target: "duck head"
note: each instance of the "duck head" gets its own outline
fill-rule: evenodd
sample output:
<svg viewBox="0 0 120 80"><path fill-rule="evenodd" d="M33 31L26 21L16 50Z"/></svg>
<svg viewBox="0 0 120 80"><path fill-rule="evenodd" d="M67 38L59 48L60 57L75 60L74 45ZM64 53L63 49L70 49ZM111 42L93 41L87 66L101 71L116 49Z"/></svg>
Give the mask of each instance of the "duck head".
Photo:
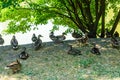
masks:
<svg viewBox="0 0 120 80"><path fill-rule="evenodd" d="M15 35L14 34L12 39L16 39Z"/></svg>
<svg viewBox="0 0 120 80"><path fill-rule="evenodd" d="M38 37L38 38L43 37L43 36L39 34Z"/></svg>
<svg viewBox="0 0 120 80"><path fill-rule="evenodd" d="M49 35L52 36L54 35L54 32L52 30Z"/></svg>
<svg viewBox="0 0 120 80"><path fill-rule="evenodd" d="M36 37L35 33L33 33L33 37Z"/></svg>

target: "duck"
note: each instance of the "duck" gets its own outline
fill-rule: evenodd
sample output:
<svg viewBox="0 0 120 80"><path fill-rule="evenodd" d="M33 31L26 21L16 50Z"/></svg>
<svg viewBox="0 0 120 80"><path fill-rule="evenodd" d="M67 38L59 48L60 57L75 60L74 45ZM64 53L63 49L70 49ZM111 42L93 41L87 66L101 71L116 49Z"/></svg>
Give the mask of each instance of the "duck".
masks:
<svg viewBox="0 0 120 80"><path fill-rule="evenodd" d="M0 36L0 45L3 45L4 43L4 38L3 40L1 33Z"/></svg>
<svg viewBox="0 0 120 80"><path fill-rule="evenodd" d="M65 35L66 35L63 31L62 35L58 35L56 36L55 37L54 32L51 32L49 36L52 41L56 43L62 43L64 42L62 41L66 39Z"/></svg>
<svg viewBox="0 0 120 80"><path fill-rule="evenodd" d="M113 36L115 37L119 37L119 34L116 30Z"/></svg>
<svg viewBox="0 0 120 80"><path fill-rule="evenodd" d="M96 46L96 43L93 43L93 48L91 49L91 53L98 55L102 55L101 54L99 50Z"/></svg>
<svg viewBox="0 0 120 80"><path fill-rule="evenodd" d="M19 54L19 58L23 60L26 60L29 56L29 55L26 51L26 47L23 47L23 51Z"/></svg>
<svg viewBox="0 0 120 80"><path fill-rule="evenodd" d="M80 43L85 44L87 44L88 38L89 40L87 33L86 33L80 38L75 39L79 42L80 45Z"/></svg>
<svg viewBox="0 0 120 80"><path fill-rule="evenodd" d="M14 50L17 50L19 48L17 39L16 38L14 34L11 40L11 45Z"/></svg>
<svg viewBox="0 0 120 80"><path fill-rule="evenodd" d="M35 34L34 32L31 39L33 43L34 42L38 39L37 38Z"/></svg>
<svg viewBox="0 0 120 80"><path fill-rule="evenodd" d="M17 58L16 61L12 62L6 66L6 69L11 69L13 74L19 72L21 70L21 66L22 66L19 60Z"/></svg>
<svg viewBox="0 0 120 80"><path fill-rule="evenodd" d="M35 50L38 50L42 45L42 40L39 38L44 36L40 35L38 35L38 37L36 41L35 41L33 45Z"/></svg>
<svg viewBox="0 0 120 80"><path fill-rule="evenodd" d="M117 41L116 37L112 36L114 37L111 37L111 43L113 48L115 48L119 49L120 45L118 39Z"/></svg>
<svg viewBox="0 0 120 80"><path fill-rule="evenodd" d="M49 37L50 39L54 41L55 40L57 39L54 34L54 32L50 32Z"/></svg>
<svg viewBox="0 0 120 80"><path fill-rule="evenodd" d="M80 34L78 33L74 30L72 34L72 37L75 38L80 38L84 35L81 33Z"/></svg>
<svg viewBox="0 0 120 80"><path fill-rule="evenodd" d="M82 55L80 50L73 48L72 45L69 45L69 49L67 53L71 55L75 55L74 56L78 55Z"/></svg>

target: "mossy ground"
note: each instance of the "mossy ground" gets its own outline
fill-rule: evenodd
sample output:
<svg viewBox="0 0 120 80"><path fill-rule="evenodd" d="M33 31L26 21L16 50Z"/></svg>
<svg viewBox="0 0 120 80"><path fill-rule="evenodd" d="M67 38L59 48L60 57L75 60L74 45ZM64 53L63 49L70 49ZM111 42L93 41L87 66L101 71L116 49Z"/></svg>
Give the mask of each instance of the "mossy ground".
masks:
<svg viewBox="0 0 120 80"><path fill-rule="evenodd" d="M112 48L111 44L110 43L110 39L103 39L97 38L99 39L89 39L88 45L83 46L79 46L75 44L75 41L67 41L63 42L66 44L55 44L51 42L45 43L43 43L43 47L40 50L36 51L32 48L32 44L25 45L21 45L21 47L25 46L27 49L28 54L29 52L30 57L26 60L21 60L19 59L22 65L22 69L19 73L15 74L13 74L12 75L11 70L8 70L4 69L6 65L15 60L18 58L18 54L20 53L21 49L20 47L20 49L16 51L12 50L10 46L5 46L0 48L0 80L120 80L120 50L119 50ZM67 54L68 48L67 44L71 44L76 48L80 50L81 50L82 55L77 56L69 55ZM93 42L96 42L98 47L100 48L101 55L95 55L90 52L91 48L93 47L91 43Z"/></svg>

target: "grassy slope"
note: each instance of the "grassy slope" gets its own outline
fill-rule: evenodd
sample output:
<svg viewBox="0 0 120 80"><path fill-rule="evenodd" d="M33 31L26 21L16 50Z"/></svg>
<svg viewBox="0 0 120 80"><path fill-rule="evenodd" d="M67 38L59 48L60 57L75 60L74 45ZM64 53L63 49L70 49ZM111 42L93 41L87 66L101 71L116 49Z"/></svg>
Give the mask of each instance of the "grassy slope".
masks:
<svg viewBox="0 0 120 80"><path fill-rule="evenodd" d="M66 42L64 43L75 45L73 46L81 50L83 55L77 56L68 55L67 53L68 47L64 44L43 43L45 44L41 50L35 51L33 50L31 45L27 45L27 51L30 55L30 56L26 61L20 60L20 61L22 64L22 68L21 72L18 73L13 75L10 70L5 70L4 67L9 63L17 58L17 56L21 50L15 51L11 50L10 47L4 47L4 49L0 48L1 49L0 52L0 80L109 80L119 80L120 74L120 55L118 50L117 49L113 49L110 44L110 40L108 39L90 39L89 41L89 45L80 47L74 44L75 43L74 41ZM100 48L100 53L101 51L102 55L98 56L90 53L90 49L92 48L91 42L95 42L98 43L98 47ZM24 46L23 44L22 46Z"/></svg>

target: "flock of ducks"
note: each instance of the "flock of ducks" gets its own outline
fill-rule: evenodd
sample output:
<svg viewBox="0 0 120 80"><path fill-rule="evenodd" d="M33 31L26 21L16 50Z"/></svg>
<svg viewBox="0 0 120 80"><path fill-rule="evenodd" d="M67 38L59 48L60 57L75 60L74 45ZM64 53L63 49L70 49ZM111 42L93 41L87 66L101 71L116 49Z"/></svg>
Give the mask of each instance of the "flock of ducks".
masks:
<svg viewBox="0 0 120 80"><path fill-rule="evenodd" d="M83 34L79 34L74 31L72 34L72 37L76 39L76 41L82 44L87 44L89 37L88 39L87 33ZM66 38L65 35L67 34L63 33L61 34L63 35L54 35L54 32L50 32L49 37L53 42L59 44L59 43L63 43ZM34 34L33 34L31 39L33 43L32 45L33 45L34 50L40 50L38 49L42 47L42 40L39 38L44 36L40 35L38 35L38 37ZM16 73L20 71L21 69L21 64L17 58L16 61L13 62L7 65L7 68L11 69L13 73ZM68 54L76 56L77 55L82 55L80 50L75 48L71 45L68 45L69 48L67 52ZM119 34L115 34L112 38L111 36L111 43L114 48L118 48L120 46L119 43L119 41L115 38L119 36ZM17 40L15 36L16 35L14 35L11 40L11 45L13 50L15 50L19 49L18 41ZM29 55L26 51L26 47L23 47L21 53L20 51L19 57L20 59L25 60L29 57ZM93 49L92 47L90 52L97 55L101 55L101 54L98 47L97 48L96 43L93 43ZM4 44L4 40L0 34L0 45L3 45Z"/></svg>

